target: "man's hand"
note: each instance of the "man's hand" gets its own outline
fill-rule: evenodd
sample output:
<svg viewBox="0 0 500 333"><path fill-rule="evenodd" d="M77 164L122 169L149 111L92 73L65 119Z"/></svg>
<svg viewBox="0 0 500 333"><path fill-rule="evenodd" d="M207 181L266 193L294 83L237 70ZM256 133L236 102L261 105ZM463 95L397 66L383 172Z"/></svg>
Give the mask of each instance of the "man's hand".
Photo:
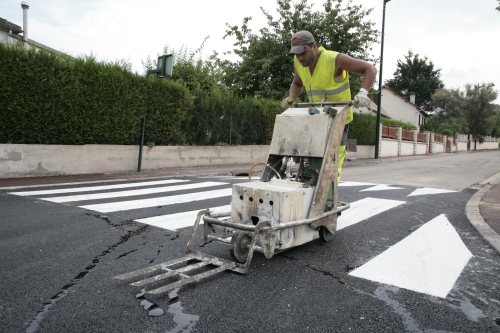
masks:
<svg viewBox="0 0 500 333"><path fill-rule="evenodd" d="M281 105L281 106L283 109L287 109L293 106L294 100L294 99L290 97L286 97L286 98L282 100Z"/></svg>
<svg viewBox="0 0 500 333"><path fill-rule="evenodd" d="M367 107L369 106L371 101L367 95L368 93L366 89L362 88L361 88L359 92L354 98L354 105L356 108L363 107Z"/></svg>

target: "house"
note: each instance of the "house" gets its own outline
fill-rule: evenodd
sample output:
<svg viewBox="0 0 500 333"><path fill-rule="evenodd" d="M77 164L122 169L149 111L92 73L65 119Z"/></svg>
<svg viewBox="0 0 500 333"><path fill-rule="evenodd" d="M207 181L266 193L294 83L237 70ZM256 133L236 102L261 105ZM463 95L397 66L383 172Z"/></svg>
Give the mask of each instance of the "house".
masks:
<svg viewBox="0 0 500 333"><path fill-rule="evenodd" d="M371 101L370 106L366 107L358 107L360 108L353 107L353 113L367 114L371 114L376 116L378 111L378 107L376 103L373 101ZM384 118L391 118L390 116L384 108L381 108L381 117Z"/></svg>
<svg viewBox="0 0 500 333"><path fill-rule="evenodd" d="M389 116L390 118L401 121L413 124L417 129L426 122L427 114L419 109L415 104L415 94L411 95L410 101L404 98L404 97L385 86L382 86L382 107Z"/></svg>
<svg viewBox="0 0 500 333"><path fill-rule="evenodd" d="M24 42L26 47L31 46L35 47L37 49L44 49L44 50L59 54L63 54L63 53L33 40L28 38L28 17L27 13L30 6L24 1L22 1L21 6L23 10L23 29L19 26L11 22L6 19L0 17L0 42L4 42L9 43L20 41Z"/></svg>

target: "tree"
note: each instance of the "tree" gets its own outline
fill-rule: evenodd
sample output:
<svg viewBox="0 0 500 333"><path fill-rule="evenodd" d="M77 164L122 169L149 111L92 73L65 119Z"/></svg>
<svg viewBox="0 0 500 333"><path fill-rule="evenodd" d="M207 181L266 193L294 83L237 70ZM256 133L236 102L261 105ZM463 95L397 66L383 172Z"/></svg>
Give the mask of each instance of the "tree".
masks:
<svg viewBox="0 0 500 333"><path fill-rule="evenodd" d="M172 77L168 79L184 84L190 91L200 90L205 91L209 91L222 87L218 84L221 82L223 74L220 67L217 64L216 54L212 54L208 59L203 60L201 56L205 43L209 36L206 36L199 48L194 51L183 45L179 50L171 49L167 44L163 49L163 54L174 54L174 63ZM145 72L156 67L156 61L152 60L149 55L146 60L141 62Z"/></svg>
<svg viewBox="0 0 500 333"><path fill-rule="evenodd" d="M254 33L249 29L250 17L245 17L241 26L227 24L227 28L224 38L232 37L236 39L233 51L241 60L235 62L219 60L219 65L225 68L225 76L224 81L227 86L233 88L240 95L281 99L288 93L293 76L293 56L289 54L290 44L290 39L293 33L300 30L309 30L315 37L318 45L368 61L375 62L370 54L372 44L376 42L378 31L374 30L374 23L365 19L373 9L366 9L361 5L355 5L349 0L343 7L343 0L326 0L323 6L325 11L313 11L307 0L303 0L292 5L290 0L277 0L279 19L274 19L271 14L260 7L267 20L267 26ZM352 76L351 83L351 90L358 91L361 81L359 77Z"/></svg>
<svg viewBox="0 0 500 333"><path fill-rule="evenodd" d="M500 11L500 5L497 7L496 6L496 10L499 11ZM498 0L499 4L500 4L500 0Z"/></svg>
<svg viewBox="0 0 500 333"><path fill-rule="evenodd" d="M439 89L444 88L444 85L440 78L440 73L441 69L436 69L432 61L429 61L427 57L421 58L419 54L415 54L409 49L404 61L398 59L397 68L394 74L394 78L386 81L385 85L409 100L411 91L415 93L415 104L423 111L433 111L432 106L430 105L432 94Z"/></svg>
<svg viewBox="0 0 500 333"><path fill-rule="evenodd" d="M496 104L494 105L495 113L495 120L493 128L491 135L498 138L500 137L500 105Z"/></svg>
<svg viewBox="0 0 500 333"><path fill-rule="evenodd" d="M445 120L455 121L457 123L462 123L461 131L470 134L476 139L482 140L483 136L495 134L496 126L498 119L498 106L492 103L498 96L497 92L493 89L494 84L490 83L484 84L465 84L464 90L454 89L446 89L438 90L432 97L433 105L439 110L437 116Z"/></svg>

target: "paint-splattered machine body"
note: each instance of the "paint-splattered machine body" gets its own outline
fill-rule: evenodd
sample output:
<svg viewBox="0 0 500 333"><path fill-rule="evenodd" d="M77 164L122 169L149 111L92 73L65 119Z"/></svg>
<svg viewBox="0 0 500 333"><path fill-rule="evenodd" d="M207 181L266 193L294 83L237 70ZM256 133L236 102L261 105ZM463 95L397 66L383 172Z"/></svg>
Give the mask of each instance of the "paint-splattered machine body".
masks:
<svg viewBox="0 0 500 333"><path fill-rule="evenodd" d="M337 201L338 169L338 155L350 103L306 103L297 105L276 116L274 129L267 160L256 164L266 164L258 182L251 181L233 185L230 211L222 213L213 213L209 209L200 211L196 220L185 257L117 277L123 279L159 269L168 271L158 276L169 276L179 275L188 269L171 269L167 267L186 261L197 261L194 267L212 265L218 268L198 274L150 291L148 293L158 293L170 290L190 282L199 280L225 270L230 270L244 274L248 272L254 251L261 252L268 258L279 252L320 238L324 241L330 240L335 232L338 215L344 210L349 208L349 204ZM193 242L202 220L204 245L214 241L229 244L232 261L212 256L192 249ZM151 277L148 281L158 281Z"/></svg>

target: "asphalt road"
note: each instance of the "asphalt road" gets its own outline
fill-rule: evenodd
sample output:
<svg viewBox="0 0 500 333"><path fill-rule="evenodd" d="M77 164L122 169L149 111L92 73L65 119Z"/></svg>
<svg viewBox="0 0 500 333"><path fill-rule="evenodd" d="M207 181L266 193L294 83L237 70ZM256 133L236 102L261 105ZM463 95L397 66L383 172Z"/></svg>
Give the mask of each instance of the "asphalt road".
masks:
<svg viewBox="0 0 500 333"><path fill-rule="evenodd" d="M352 204L339 221L339 230L329 243L318 240L276 255L270 260L256 253L248 276L225 271L213 277L163 294L138 297L143 287L133 287L112 277L183 256L191 228L168 223L186 212L229 204L230 197L224 195L206 200L195 197L201 192L229 189L233 183L245 181L234 177L178 178L179 183L138 186L151 192L160 187L185 186L174 191L142 194L135 192L129 197L78 197L66 202L62 198L77 195L114 193L131 190L130 185L123 189L99 189L76 191L87 186L104 186L145 182L140 180L45 187L0 191L0 248L1 254L0 319L2 332L295 332L500 332L500 255L485 242L467 220L464 207L474 192L474 185L500 171L498 154L465 154L448 157L345 168L343 175L344 186L339 188L339 199ZM131 201L164 197L172 201L148 207L127 209L101 212L103 203ZM200 250L230 260L227 244L209 244ZM48 194L33 193L27 196L11 193L68 188L68 193ZM139 304L146 301L154 304L151 314ZM147 219L166 214L164 224ZM196 239L195 247L201 244L201 233ZM158 282L148 289L166 283ZM136 220L151 221L148 225Z"/></svg>

